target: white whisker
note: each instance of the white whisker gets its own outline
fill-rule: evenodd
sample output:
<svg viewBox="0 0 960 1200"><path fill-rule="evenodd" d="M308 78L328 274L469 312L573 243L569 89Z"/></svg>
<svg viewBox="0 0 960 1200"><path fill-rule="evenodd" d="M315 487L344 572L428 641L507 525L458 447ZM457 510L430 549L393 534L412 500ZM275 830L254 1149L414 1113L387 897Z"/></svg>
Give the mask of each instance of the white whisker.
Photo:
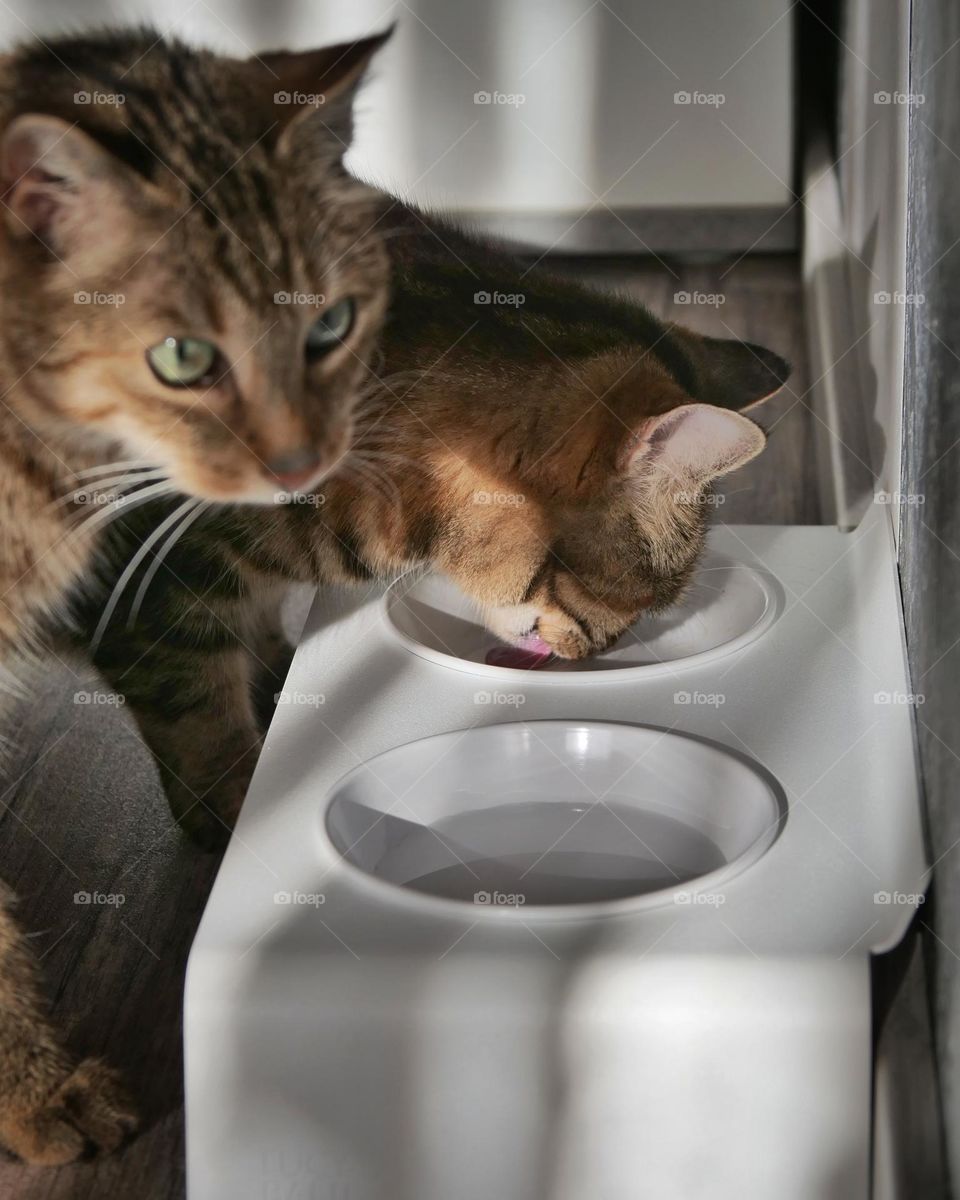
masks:
<svg viewBox="0 0 960 1200"><path fill-rule="evenodd" d="M153 499L166 495L176 495L176 489L166 480L151 485L140 491L124 495L98 511L75 526L69 536L74 537L82 533L89 534L114 518Z"/></svg>
<svg viewBox="0 0 960 1200"><path fill-rule="evenodd" d="M153 530L132 557L119 578L113 589L94 632L90 645L90 653L95 653L106 630L123 592L135 572L152 547L164 534L167 530L198 504L196 498L191 498L178 507Z"/></svg>
<svg viewBox="0 0 960 1200"><path fill-rule="evenodd" d="M91 482L73 490L55 501L52 506L54 509L59 508L71 503L80 503L80 497L91 495L98 498L108 496L110 489L119 490L136 486L166 477L165 470L157 469L146 473L135 476L121 475Z"/></svg>
<svg viewBox="0 0 960 1200"><path fill-rule="evenodd" d="M196 506L192 510L159 549L139 586L135 595L128 620L128 628L132 628L140 611L149 586L168 552L183 533L199 516L213 506L214 501L206 501L194 502Z"/></svg>
<svg viewBox="0 0 960 1200"><path fill-rule="evenodd" d="M108 473L112 471L153 471L158 469L156 464L144 463L140 460L129 460L125 461L117 461L75 471L71 473L78 479L90 477L99 474Z"/></svg>

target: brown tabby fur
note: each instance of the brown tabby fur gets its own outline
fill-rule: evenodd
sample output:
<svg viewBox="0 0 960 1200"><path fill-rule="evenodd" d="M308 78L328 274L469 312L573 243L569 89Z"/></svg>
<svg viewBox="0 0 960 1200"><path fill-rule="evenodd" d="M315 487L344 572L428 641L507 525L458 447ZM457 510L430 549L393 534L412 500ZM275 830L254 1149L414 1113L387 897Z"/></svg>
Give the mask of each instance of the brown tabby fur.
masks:
<svg viewBox="0 0 960 1200"><path fill-rule="evenodd" d="M765 442L759 427L736 412L775 391L789 374L786 364L763 348L703 338L663 325L639 307L554 278L437 222L388 201L395 293L385 331L383 369L372 377L355 450L314 501L258 510L222 508L204 514L155 563L156 543L125 592L118 589L118 572L144 544L170 505L142 509L112 525L104 566L76 603L80 644L97 641L95 663L134 713L157 760L175 817L202 840L213 841L233 824L261 744L255 697L259 675L274 694L283 680L275 611L288 581L357 583L392 576L413 564L429 564L448 575L479 602L492 629L520 645L534 635L562 656L577 658L608 646L643 610L664 608L679 598L703 545L710 480L757 454ZM685 457L678 453L677 423L690 415L713 435ZM522 308L476 305L473 293L482 289L526 295ZM130 599L148 571L153 575L135 619ZM104 630L103 613L109 596L121 600Z"/></svg>
<svg viewBox="0 0 960 1200"><path fill-rule="evenodd" d="M368 193L345 174L340 161L349 133L352 88L379 40L300 55L277 54L243 63L199 52L146 32L100 35L24 47L0 64L0 394L0 665L10 686L74 581L90 573L99 514L85 509L78 494L96 480L163 479L156 489L219 500L272 501L278 485L270 464L312 451L318 480L350 444L353 401L385 309L386 264ZM112 1071L93 1059L76 1064L44 1015L31 956L12 919L0 909L0 1142L30 1163L60 1163L117 1144L135 1121ZM145 350L168 336L209 338L218 345L224 366L194 388L166 388L146 365ZM272 299L280 291L355 297L358 317L346 343L315 365L305 366L303 338L322 305L280 307ZM315 102L275 104L275 92L325 94L322 121ZM98 97L86 105L74 101L78 91ZM95 298L120 294L124 303L101 303ZM77 293L94 294L94 302L77 303Z"/></svg>

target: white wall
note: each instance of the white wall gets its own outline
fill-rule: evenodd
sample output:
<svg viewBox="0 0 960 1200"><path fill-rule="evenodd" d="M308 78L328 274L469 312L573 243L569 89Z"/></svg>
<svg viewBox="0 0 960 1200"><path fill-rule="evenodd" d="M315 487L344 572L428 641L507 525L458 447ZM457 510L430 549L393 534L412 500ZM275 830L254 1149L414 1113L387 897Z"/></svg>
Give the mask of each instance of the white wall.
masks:
<svg viewBox="0 0 960 1200"><path fill-rule="evenodd" d="M98 4L93 0L6 0L0 8L0 36L5 42L32 29L42 34L91 22L145 20L236 54L283 45L298 47L364 35L397 20L398 28L363 99L354 169L428 202L481 211L580 211L600 203L617 208L788 205L791 170L791 5L785 0L507 0L255 0L232 4L217 0ZM676 92L721 94L724 104L675 104ZM523 96L521 104L475 104L477 91Z"/></svg>
<svg viewBox="0 0 960 1200"><path fill-rule="evenodd" d="M911 109L916 102L922 110L922 81L909 83L910 0L886 0L880 7L869 0L851 0L842 55L843 88L838 149L847 262L850 277L854 333L863 337L857 348L870 416L871 456L878 473L878 490L899 492L900 478L905 304L923 302L923 296L906 296L907 135ZM898 513L893 513L894 531L898 532Z"/></svg>

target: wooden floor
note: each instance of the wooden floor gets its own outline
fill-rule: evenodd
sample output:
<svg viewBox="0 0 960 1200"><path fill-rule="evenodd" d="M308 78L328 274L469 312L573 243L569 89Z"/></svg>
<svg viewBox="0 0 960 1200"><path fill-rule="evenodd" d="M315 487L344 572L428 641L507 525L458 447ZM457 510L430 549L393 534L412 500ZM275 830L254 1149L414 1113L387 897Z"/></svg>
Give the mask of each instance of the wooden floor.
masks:
<svg viewBox="0 0 960 1200"><path fill-rule="evenodd" d="M184 1196L180 1001L188 949L216 869L216 860L184 843L171 823L153 766L124 711L83 700L95 686L88 670L57 662L38 683L11 736L20 750L0 800L1 875L20 896L20 916L42 960L56 1018L69 1025L77 1053L101 1053L123 1069L142 1110L143 1130L132 1143L114 1157L52 1172L32 1169L0 1161L1 1200L158 1200ZM821 519L813 473L812 418L803 400L807 386L800 286L795 258L781 256L696 267L671 265L675 278L658 263L578 265L579 275L638 296L657 312L718 336L736 336L763 343L795 363L789 390L772 403L761 419L774 432L767 451L730 481L717 517L726 522L818 523ZM673 305L673 294L681 292L724 295L719 306ZM78 904L77 892L123 897L120 904Z"/></svg>

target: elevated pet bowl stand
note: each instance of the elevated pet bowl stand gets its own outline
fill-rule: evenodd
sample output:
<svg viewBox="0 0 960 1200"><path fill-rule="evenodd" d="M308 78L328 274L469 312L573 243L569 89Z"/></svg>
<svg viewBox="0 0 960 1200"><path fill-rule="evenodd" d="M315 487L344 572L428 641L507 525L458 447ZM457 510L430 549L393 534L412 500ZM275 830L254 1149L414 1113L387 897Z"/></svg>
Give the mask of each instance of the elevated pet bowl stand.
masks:
<svg viewBox="0 0 960 1200"><path fill-rule="evenodd" d="M313 607L250 791L193 947L187 978L185 1021L189 1200L315 1197L331 1200L564 1200L681 1197L685 1200L867 1200L871 1090L870 954L895 946L908 924L927 880L892 536L886 513L876 505L852 534L826 528L726 527L714 532L710 548L775 580L777 611L758 636L735 649L653 671L572 686L545 677L504 681L423 657L397 636L378 593L324 593ZM656 903L549 911L438 899L372 877L341 856L324 824L330 796L344 776L386 751L424 737L498 723L554 721L629 723L690 735L729 749L773 781L787 812L776 837L755 862L715 885L667 890ZM395 812L408 820L418 816L415 787Z"/></svg>

